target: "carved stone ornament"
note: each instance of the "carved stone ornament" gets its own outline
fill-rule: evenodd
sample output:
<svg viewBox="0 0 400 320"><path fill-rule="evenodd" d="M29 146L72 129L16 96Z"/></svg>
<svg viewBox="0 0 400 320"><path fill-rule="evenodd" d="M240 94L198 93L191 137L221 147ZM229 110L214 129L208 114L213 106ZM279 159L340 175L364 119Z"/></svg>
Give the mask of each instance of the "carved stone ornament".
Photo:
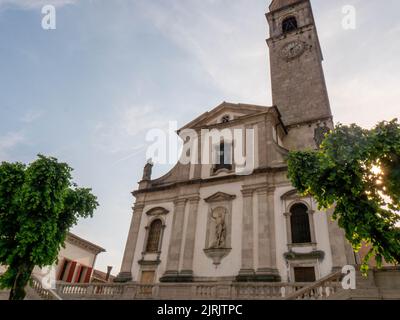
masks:
<svg viewBox="0 0 400 320"><path fill-rule="evenodd" d="M226 226L225 220L226 218L227 212L226 208L221 207L215 208L212 213L212 219L214 220L215 226L215 231L214 240L212 246L212 248L218 249L219 248L225 248L227 227Z"/></svg>
<svg viewBox="0 0 400 320"><path fill-rule="evenodd" d="M292 251L287 252L284 254L284 258L287 260L303 260L314 259L323 260L325 256L325 252L323 251L316 250L308 253L299 253Z"/></svg>
<svg viewBox="0 0 400 320"><path fill-rule="evenodd" d="M314 131L314 140L316 144L317 148L321 148L320 147L322 143L325 138L325 135L330 132L330 130L328 126L327 126L325 122L323 127L320 126L320 123L318 123L317 126Z"/></svg>
<svg viewBox="0 0 400 320"><path fill-rule="evenodd" d="M149 159L145 166L143 171L143 175L142 180L147 181L147 180L151 180L152 170L154 164L152 163L152 159Z"/></svg>
<svg viewBox="0 0 400 320"><path fill-rule="evenodd" d="M228 255L231 250L231 234L232 212L232 201L237 197L234 195L230 195L222 192L218 192L204 200L209 204L209 209L206 234L206 240L204 252L213 262L216 267L220 264L222 259Z"/></svg>
<svg viewBox="0 0 400 320"><path fill-rule="evenodd" d="M227 256L232 249L230 248L211 248L207 249L204 249L205 254L210 258L213 260L213 264L217 267L221 262L222 259Z"/></svg>
<svg viewBox="0 0 400 320"><path fill-rule="evenodd" d="M231 195L221 192L217 192L217 193L203 200L208 203L222 202L227 201L231 201L237 197L235 195Z"/></svg>
<svg viewBox="0 0 400 320"><path fill-rule="evenodd" d="M158 207L151 209L145 213L149 216L160 216L168 214L169 212L168 210L162 207Z"/></svg>

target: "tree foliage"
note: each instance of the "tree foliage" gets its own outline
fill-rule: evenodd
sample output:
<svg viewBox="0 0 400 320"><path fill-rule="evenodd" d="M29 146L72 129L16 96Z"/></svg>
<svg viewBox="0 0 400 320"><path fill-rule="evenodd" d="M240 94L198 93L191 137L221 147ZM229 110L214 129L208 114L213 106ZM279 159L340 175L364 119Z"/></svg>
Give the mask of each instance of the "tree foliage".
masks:
<svg viewBox="0 0 400 320"><path fill-rule="evenodd" d="M289 177L295 187L303 194L308 194L313 196L319 204L320 209L327 209L334 206L334 213L333 218L337 220L340 227L345 230L346 237L355 249L359 250L363 242L368 244L372 247L364 260L362 268L364 272L368 269L368 262L374 255L379 267L384 259L389 263L400 263L400 231L399 227L400 197L400 125L397 119L390 122L382 122L370 130L363 129L354 124L349 126L339 125L326 136L319 150L292 152L288 155Z"/></svg>
<svg viewBox="0 0 400 320"><path fill-rule="evenodd" d="M24 289L30 278L34 266L43 267L53 264L56 260L59 250L64 244L68 230L77 223L79 218L92 217L94 211L98 205L96 197L91 193L91 189L79 188L72 182L71 169L66 163L60 163L54 158L39 155L37 160L27 166L21 163L13 163L3 162L0 166L0 263L9 267L4 275L0 277L0 287L11 289L10 299L20 300L25 297Z"/></svg>

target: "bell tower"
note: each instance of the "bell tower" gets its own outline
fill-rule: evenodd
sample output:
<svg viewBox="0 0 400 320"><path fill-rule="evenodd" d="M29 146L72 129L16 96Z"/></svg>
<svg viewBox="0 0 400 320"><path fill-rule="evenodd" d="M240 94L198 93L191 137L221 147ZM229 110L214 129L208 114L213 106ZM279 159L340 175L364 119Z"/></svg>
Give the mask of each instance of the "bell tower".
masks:
<svg viewBox="0 0 400 320"><path fill-rule="evenodd" d="M266 14L270 30L270 37L267 41L270 53L271 78L273 103L280 111L283 121L288 131L285 146L290 149L317 148L319 139L315 136L318 131L325 130L333 127L330 105L322 65L323 58L316 28L310 0L273 0L269 7L270 12Z"/></svg>

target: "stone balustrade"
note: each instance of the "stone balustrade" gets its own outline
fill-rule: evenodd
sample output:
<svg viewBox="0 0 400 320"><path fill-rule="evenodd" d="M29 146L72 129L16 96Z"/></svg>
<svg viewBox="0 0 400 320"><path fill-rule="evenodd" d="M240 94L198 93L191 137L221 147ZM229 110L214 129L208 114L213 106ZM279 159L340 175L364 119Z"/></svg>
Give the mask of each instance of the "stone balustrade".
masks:
<svg viewBox="0 0 400 320"><path fill-rule="evenodd" d="M168 300L173 299L196 300L264 300L273 299L277 300L284 299L298 290L306 287L310 283L239 283L235 282L219 283L163 283L152 285L144 285L132 283L93 284L83 284L57 283L57 293L64 299L113 299L124 300L147 299Z"/></svg>
<svg viewBox="0 0 400 320"><path fill-rule="evenodd" d="M75 299L95 299L99 298L112 299L118 299L118 297L122 297L124 290L124 284L77 284L58 282L56 288L57 286L57 293L64 298Z"/></svg>
<svg viewBox="0 0 400 320"><path fill-rule="evenodd" d="M285 300L321 300L326 299L338 292L342 287L341 280L343 276L342 271L337 271L321 279L316 282L304 287L297 290L291 294L286 297Z"/></svg>
<svg viewBox="0 0 400 320"><path fill-rule="evenodd" d="M154 285L142 285L134 283L76 284L57 282L56 291L43 288L39 279L33 276L30 289L36 291L37 298L52 300L68 299L81 300L136 300L143 299L174 300L290 300L357 299L400 299L400 267L385 267L379 270L375 269L370 270L367 278L362 277L357 269L357 290L343 290L341 282L343 275L341 271L335 272L313 283L283 283L223 282L171 283L162 283Z"/></svg>
<svg viewBox="0 0 400 320"><path fill-rule="evenodd" d="M42 300L62 300L60 296L55 292L53 290L44 288L42 285L41 280L36 277L37 276L32 275L31 279L30 286Z"/></svg>

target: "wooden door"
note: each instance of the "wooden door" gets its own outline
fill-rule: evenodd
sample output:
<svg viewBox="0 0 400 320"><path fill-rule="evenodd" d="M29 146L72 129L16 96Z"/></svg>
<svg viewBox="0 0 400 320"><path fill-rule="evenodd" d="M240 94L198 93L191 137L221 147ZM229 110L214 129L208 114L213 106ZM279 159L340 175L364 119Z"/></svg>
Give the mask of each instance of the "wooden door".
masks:
<svg viewBox="0 0 400 320"><path fill-rule="evenodd" d="M294 270L295 282L316 282L315 269L314 267L295 267Z"/></svg>

